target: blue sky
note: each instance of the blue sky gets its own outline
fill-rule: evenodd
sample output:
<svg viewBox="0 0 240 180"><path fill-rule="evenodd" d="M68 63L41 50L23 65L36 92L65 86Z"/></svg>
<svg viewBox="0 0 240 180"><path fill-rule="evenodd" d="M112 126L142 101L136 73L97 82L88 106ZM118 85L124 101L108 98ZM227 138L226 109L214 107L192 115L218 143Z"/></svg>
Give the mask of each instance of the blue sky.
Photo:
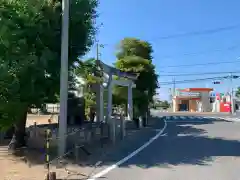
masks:
<svg viewBox="0 0 240 180"><path fill-rule="evenodd" d="M176 81L192 79L198 79L215 77L227 75L227 74L203 74L207 72L232 72L236 71L240 73L240 61L233 63L219 64L200 66L176 67L168 67L188 64L192 64L233 61L237 61L240 56L240 0L234 0L229 1L225 0L153 0L149 1L141 0L100 0L100 4L98 11L100 16L97 20L97 24L103 24L97 37L100 43L106 45L101 50L101 60L110 65L116 61L115 55L116 46L124 37L134 37L149 41L152 45L154 50L153 57L153 62L156 66L156 70L159 75L159 83L172 81L172 77L162 76L169 74L182 74L203 73L202 75L194 76L180 76L175 77ZM224 92L228 90L230 86L229 80L224 80L221 85L214 85L211 79L207 81L199 81L181 84L177 83L176 88L199 87L211 87L219 91ZM163 39L161 37L206 30L226 27L238 25L239 27L216 33L192 36L187 36ZM159 91L161 99L168 99L169 96L168 91L174 85L163 85ZM96 46L94 46L86 57L95 57ZM234 80L233 87L240 85L240 80Z"/></svg>

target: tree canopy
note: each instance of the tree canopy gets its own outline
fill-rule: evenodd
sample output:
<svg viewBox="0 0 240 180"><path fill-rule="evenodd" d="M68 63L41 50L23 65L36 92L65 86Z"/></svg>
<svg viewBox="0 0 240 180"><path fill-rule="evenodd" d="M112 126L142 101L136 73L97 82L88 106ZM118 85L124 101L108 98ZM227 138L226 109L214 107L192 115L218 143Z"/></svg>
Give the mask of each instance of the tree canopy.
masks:
<svg viewBox="0 0 240 180"><path fill-rule="evenodd" d="M102 80L98 73L99 71L97 68L96 60L93 58L91 58L84 61L80 61L80 62L75 71L76 75L77 76L85 81L83 86L84 90L85 108L85 113L86 115L90 120L92 115L90 115L94 110L96 106L96 87L95 85L102 83Z"/></svg>
<svg viewBox="0 0 240 180"><path fill-rule="evenodd" d="M236 93L235 92L236 97L240 98L240 87L238 87Z"/></svg>
<svg viewBox="0 0 240 180"><path fill-rule="evenodd" d="M156 89L158 88L158 77L155 71L155 67L152 63L152 58L151 54L153 51L151 44L145 41L139 39L133 38L126 38L121 41L116 54L117 60L115 66L121 70L127 72L134 72L138 74L138 78L135 82L137 88L133 89L134 107L136 113L145 112L141 109L147 109L149 102L153 101L153 97L156 93ZM127 97L126 94L127 93L126 88L122 87L118 87L114 89L114 93L120 97Z"/></svg>
<svg viewBox="0 0 240 180"><path fill-rule="evenodd" d="M18 121L24 122L21 118L24 113L29 106L34 105L39 106L46 101L55 99L59 93L60 75L61 38L61 2L53 0L0 0L0 66L1 72L0 81L0 85L1 120L1 126L6 125L2 122L7 122L8 125ZM97 16L96 8L98 4L97 0L72 0L70 3L69 41L69 67L70 71L77 59L88 51L93 42L93 39L97 30L95 26L94 21Z"/></svg>
<svg viewBox="0 0 240 180"><path fill-rule="evenodd" d="M154 103L154 107L157 108L168 109L170 107L170 103L169 102L165 100L163 101L158 100Z"/></svg>

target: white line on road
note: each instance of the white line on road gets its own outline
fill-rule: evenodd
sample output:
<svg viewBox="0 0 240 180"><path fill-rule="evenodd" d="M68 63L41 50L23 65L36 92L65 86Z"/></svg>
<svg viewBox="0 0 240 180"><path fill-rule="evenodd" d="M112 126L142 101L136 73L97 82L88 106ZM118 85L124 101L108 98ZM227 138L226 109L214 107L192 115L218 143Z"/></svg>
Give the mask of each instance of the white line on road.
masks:
<svg viewBox="0 0 240 180"><path fill-rule="evenodd" d="M201 121L197 120L199 121L195 120L197 121L191 120L169 120L165 122L170 123L202 123L205 121Z"/></svg>
<svg viewBox="0 0 240 180"><path fill-rule="evenodd" d="M96 179L101 177L103 176L112 170L116 168L120 165L122 164L131 158L136 155L151 144L153 141L160 137L166 128L167 127L167 123L165 119L164 120L164 126L155 136L150 139L140 147L130 154L116 163L112 165L100 172L94 175L92 178L88 179L89 180L96 180Z"/></svg>

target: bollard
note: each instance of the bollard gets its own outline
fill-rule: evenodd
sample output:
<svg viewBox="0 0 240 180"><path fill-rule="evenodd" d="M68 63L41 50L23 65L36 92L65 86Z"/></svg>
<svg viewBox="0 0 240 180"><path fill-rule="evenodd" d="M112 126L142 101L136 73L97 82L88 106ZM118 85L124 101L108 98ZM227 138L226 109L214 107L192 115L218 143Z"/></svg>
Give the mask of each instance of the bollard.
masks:
<svg viewBox="0 0 240 180"><path fill-rule="evenodd" d="M79 148L78 144L75 144L75 156L76 164L79 160Z"/></svg>
<svg viewBox="0 0 240 180"><path fill-rule="evenodd" d="M57 180L56 176L56 172L49 172L46 177L46 180Z"/></svg>
<svg viewBox="0 0 240 180"><path fill-rule="evenodd" d="M51 133L50 129L47 129L46 134L46 157L47 171L48 171L47 176L47 180L51 180L50 177L50 162L49 155L50 151L49 153L50 143L50 131Z"/></svg>
<svg viewBox="0 0 240 180"><path fill-rule="evenodd" d="M38 123L34 122L34 136L36 139L37 135L37 124Z"/></svg>
<svg viewBox="0 0 240 180"><path fill-rule="evenodd" d="M142 128L143 122L143 117L141 116L139 116L139 128Z"/></svg>
<svg viewBox="0 0 240 180"><path fill-rule="evenodd" d="M0 143L2 143L4 138L4 132L3 134L1 127L0 130Z"/></svg>
<svg viewBox="0 0 240 180"><path fill-rule="evenodd" d="M145 126L145 128L148 124L148 110L146 113Z"/></svg>
<svg viewBox="0 0 240 180"><path fill-rule="evenodd" d="M111 118L111 139L113 144L115 144L116 138L116 121L115 117L113 118Z"/></svg>
<svg viewBox="0 0 240 180"><path fill-rule="evenodd" d="M100 123L100 140L101 148L103 148L103 144L104 132L104 128L103 130L104 126L104 125L102 121Z"/></svg>

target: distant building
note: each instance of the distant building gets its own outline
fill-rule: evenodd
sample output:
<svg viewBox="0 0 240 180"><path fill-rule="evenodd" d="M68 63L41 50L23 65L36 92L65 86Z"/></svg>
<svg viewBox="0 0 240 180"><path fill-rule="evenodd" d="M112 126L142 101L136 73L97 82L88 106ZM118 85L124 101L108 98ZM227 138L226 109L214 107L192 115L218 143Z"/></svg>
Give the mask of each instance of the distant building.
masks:
<svg viewBox="0 0 240 180"><path fill-rule="evenodd" d="M212 107L212 112L231 112L231 95L228 93L223 93L213 92L211 93ZM235 99L233 99L233 103L235 104Z"/></svg>
<svg viewBox="0 0 240 180"><path fill-rule="evenodd" d="M177 89L174 93L172 98L173 106L173 112L181 111L198 112L211 112L212 110L211 104L210 101L210 92L214 90L211 88L187 88L185 89Z"/></svg>
<svg viewBox="0 0 240 180"><path fill-rule="evenodd" d="M212 88L188 88L184 89L177 89L173 94L172 103L173 101L173 112L181 111L198 112L231 112L231 97L229 93L218 93L214 92ZM236 106L235 104L240 105L240 101L238 101L235 97L233 100L234 106ZM235 110L239 108L235 107Z"/></svg>

